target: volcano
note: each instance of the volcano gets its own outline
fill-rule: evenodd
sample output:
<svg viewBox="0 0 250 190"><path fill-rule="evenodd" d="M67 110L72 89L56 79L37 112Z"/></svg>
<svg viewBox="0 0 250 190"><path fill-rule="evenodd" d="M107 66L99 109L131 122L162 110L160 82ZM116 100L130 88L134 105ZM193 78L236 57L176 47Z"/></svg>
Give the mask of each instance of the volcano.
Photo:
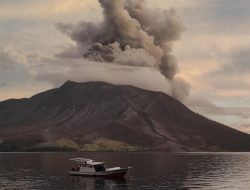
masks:
<svg viewBox="0 0 250 190"><path fill-rule="evenodd" d="M66 81L61 87L40 93L30 98L20 99L12 99L0 102L0 151L7 151L65 150L88 151L144 151L167 151L171 152L186 151L250 151L250 135L241 132L206 118L192 111L180 102L173 98L161 92L150 91L127 85L115 85L102 82L91 82L79 83L71 81Z"/></svg>

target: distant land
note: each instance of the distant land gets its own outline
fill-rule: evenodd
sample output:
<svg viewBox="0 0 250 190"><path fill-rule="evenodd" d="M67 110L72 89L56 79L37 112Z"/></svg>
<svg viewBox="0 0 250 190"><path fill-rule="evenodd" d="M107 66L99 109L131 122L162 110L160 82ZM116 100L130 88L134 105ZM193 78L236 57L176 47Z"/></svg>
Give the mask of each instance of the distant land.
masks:
<svg viewBox="0 0 250 190"><path fill-rule="evenodd" d="M146 90L131 86L121 85L115 85L102 82L92 82L80 83L68 81L60 87L40 93L30 98L20 99L12 99L0 102L0 151L166 151L170 152L189 151L250 151L250 135L241 132L206 118L198 114L193 112L184 105L175 99L161 92L155 92Z"/></svg>

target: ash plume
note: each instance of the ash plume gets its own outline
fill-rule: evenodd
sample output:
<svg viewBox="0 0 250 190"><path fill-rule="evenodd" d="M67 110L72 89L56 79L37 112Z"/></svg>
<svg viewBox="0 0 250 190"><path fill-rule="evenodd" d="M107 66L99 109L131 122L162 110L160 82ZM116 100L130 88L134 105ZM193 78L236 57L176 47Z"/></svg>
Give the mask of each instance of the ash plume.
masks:
<svg viewBox="0 0 250 190"><path fill-rule="evenodd" d="M90 22L82 22L76 25L57 23L57 28L68 35L72 40L76 42L76 48L78 49L72 52L80 52L80 55L73 54L76 56L82 56L86 59L97 62L102 62L133 66L140 66L156 68L161 72L172 86L172 91L171 95L178 99L182 99L189 94L189 86L186 82L179 78L176 81L176 74L178 71L177 59L172 54L172 43L177 40L178 40L184 28L174 9L165 10L153 9L147 6L144 0L99 0L101 8L102 6L104 18L100 23ZM65 51L58 56L69 56L70 51Z"/></svg>

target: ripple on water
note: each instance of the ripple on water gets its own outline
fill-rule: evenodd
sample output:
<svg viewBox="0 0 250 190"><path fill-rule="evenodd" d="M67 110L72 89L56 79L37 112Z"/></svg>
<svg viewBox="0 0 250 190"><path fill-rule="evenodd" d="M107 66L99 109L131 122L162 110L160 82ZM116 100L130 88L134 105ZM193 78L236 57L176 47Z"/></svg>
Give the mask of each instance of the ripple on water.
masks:
<svg viewBox="0 0 250 190"><path fill-rule="evenodd" d="M46 153L32 154L29 153L25 154L0 154L0 190L15 189L26 190L35 189L39 190L70 189L83 189L90 190L97 189L114 190L118 189L129 190L154 190L177 189L203 189L207 190L214 189L222 190L249 189L250 185L249 176L250 178L250 154L217 154L178 154L156 153L62 153L50 154ZM132 179L122 181L92 178L74 178L67 175L68 169L72 167L67 160L72 157L87 157L99 160L104 160L112 166L123 166L132 165L134 169L131 171Z"/></svg>

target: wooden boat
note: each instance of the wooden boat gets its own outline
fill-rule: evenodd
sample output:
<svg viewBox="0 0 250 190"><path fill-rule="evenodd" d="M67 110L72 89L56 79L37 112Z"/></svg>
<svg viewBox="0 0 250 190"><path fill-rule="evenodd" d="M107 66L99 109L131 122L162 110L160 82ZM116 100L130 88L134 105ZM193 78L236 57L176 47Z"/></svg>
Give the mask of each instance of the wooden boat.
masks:
<svg viewBox="0 0 250 190"><path fill-rule="evenodd" d="M69 174L75 176L89 176L98 177L117 178L124 178L125 176L128 172L131 167L123 168L119 167L107 168L105 164L105 162L97 162L93 160L84 158L73 158L69 160L72 161L73 161L79 165L75 168L72 168L70 172L69 170Z"/></svg>

